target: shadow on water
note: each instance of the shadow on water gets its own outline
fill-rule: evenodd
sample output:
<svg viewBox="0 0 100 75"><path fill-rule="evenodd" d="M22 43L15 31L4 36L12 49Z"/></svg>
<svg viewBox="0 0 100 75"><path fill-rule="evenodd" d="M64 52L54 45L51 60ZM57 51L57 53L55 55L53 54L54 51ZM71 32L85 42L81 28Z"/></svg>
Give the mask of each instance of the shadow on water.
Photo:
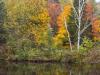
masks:
<svg viewBox="0 0 100 75"><path fill-rule="evenodd" d="M57 63L52 64L48 63L11 63L7 62L9 63L5 62L0 62L0 75L100 75L100 64L79 64L81 65L77 64L70 65L62 64L57 64L59 63L55 64Z"/></svg>

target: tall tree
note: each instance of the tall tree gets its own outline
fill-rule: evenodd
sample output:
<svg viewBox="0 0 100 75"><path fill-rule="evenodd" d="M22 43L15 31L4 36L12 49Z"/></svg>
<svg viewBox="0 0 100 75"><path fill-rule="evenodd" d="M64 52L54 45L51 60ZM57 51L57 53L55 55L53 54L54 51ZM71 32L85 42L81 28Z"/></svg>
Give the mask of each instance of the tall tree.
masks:
<svg viewBox="0 0 100 75"><path fill-rule="evenodd" d="M5 5L3 1L1 0L0 1L0 44L2 44L6 42L5 36L6 32L4 28L4 23L6 14Z"/></svg>
<svg viewBox="0 0 100 75"><path fill-rule="evenodd" d="M48 0L48 10L50 18L50 25L53 31L54 36L55 35L57 31L57 17L60 15L61 11L61 6L59 0Z"/></svg>
<svg viewBox="0 0 100 75"><path fill-rule="evenodd" d="M6 54L5 56L6 52L6 31L4 25L6 14L5 4L4 4L3 0L0 0L0 59L5 58Z"/></svg>
<svg viewBox="0 0 100 75"><path fill-rule="evenodd" d="M82 35L88 27L90 27L92 23L92 21L91 21L88 23L86 22L90 20L89 18L89 20L85 20L83 24L83 20L84 12L86 6L87 0L73 0L75 1L73 2L78 4L73 4L73 9L76 17L75 17L77 21L76 23L77 29L77 47L78 51L80 48L80 43ZM89 14L88 16L90 16ZM76 1L77 1L77 2L76 3ZM93 15L93 14L92 13L92 15Z"/></svg>

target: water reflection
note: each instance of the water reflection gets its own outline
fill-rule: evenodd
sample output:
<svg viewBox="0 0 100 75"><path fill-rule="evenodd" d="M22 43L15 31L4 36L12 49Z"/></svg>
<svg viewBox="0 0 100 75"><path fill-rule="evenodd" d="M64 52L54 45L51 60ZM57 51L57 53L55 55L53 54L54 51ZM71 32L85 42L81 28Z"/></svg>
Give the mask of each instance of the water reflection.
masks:
<svg viewBox="0 0 100 75"><path fill-rule="evenodd" d="M91 64L87 64L89 65L83 64L81 65L77 64L71 65L61 64L57 64L43 63L41 64L37 63L39 64L33 63L6 63L2 62L4 63L0 63L0 75L100 75L100 64L93 64L95 65Z"/></svg>

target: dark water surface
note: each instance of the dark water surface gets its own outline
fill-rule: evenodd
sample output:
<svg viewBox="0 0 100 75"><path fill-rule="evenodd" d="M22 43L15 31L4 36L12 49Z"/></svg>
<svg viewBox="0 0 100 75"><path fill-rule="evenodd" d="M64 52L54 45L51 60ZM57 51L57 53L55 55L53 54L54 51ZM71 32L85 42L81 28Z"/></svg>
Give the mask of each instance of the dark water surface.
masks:
<svg viewBox="0 0 100 75"><path fill-rule="evenodd" d="M51 63L53 64L47 63L9 63L5 62L7 63L3 62L0 62L0 75L100 75L100 64L75 64L71 65L63 64Z"/></svg>

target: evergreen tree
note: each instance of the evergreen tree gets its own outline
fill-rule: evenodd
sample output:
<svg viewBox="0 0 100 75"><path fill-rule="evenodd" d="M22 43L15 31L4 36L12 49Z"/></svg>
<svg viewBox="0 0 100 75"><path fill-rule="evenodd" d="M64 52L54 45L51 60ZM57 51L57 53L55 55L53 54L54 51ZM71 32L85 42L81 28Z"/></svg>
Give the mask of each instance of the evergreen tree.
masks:
<svg viewBox="0 0 100 75"><path fill-rule="evenodd" d="M0 3L0 44L6 43L6 37L5 39L6 32L4 26L4 21L6 13L4 2L1 0Z"/></svg>

